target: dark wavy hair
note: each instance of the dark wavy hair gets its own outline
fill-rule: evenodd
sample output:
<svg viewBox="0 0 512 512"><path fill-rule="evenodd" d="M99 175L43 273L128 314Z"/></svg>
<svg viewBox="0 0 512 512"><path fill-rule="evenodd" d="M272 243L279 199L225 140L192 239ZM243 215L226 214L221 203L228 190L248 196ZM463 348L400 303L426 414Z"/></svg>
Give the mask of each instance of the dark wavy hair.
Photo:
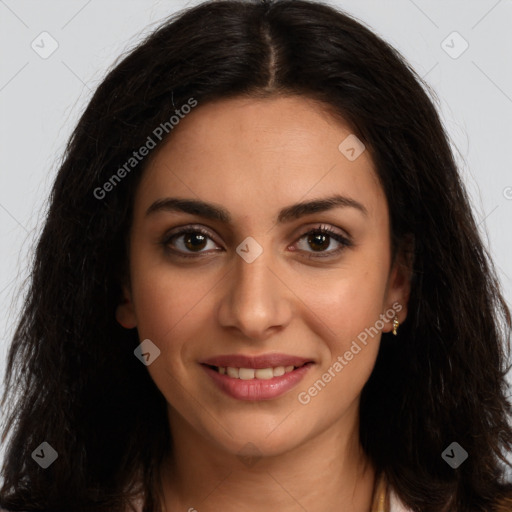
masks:
<svg viewBox="0 0 512 512"><path fill-rule="evenodd" d="M482 242L449 143L435 106L435 95L398 52L353 18L325 4L300 0L253 1L225 0L206 2L175 14L117 63L98 88L70 138L52 190L45 224L35 252L30 284L8 356L2 405L7 411L2 440L9 438L2 474L0 505L11 510L122 511L138 492L144 495L144 511L159 510L159 467L171 447L165 399L133 352L139 342L137 331L122 329L115 320L115 310L121 299L121 282L127 271L127 243L134 195L148 157L100 200L94 194L162 122L193 97L199 104L242 96L256 98L297 95L321 101L363 141L371 155L389 205L393 251L408 237L413 238L412 285L407 319L396 337L384 333L374 371L361 393L360 436L363 449L405 504L417 511L490 511L511 503L512 487L505 474L512 438L506 380L511 321L492 262ZM57 461L44 471L31 460L31 452L45 440L60 454ZM468 460L453 470L440 455L455 440L470 454Z"/></svg>

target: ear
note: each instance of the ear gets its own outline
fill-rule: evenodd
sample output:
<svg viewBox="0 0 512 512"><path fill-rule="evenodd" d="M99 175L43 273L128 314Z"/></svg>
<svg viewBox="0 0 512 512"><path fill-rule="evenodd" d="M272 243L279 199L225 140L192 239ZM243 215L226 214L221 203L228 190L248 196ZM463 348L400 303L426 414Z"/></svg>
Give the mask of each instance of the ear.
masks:
<svg viewBox="0 0 512 512"><path fill-rule="evenodd" d="M404 241L397 250L391 270L388 282L386 295L385 304L387 310L395 311L395 314L401 324L404 322L407 316L409 298L410 296L412 275L414 259L414 240L412 235L405 237ZM394 316L386 325L383 329L383 332L391 332Z"/></svg>
<svg viewBox="0 0 512 512"><path fill-rule="evenodd" d="M137 326L137 322L134 308L133 304L131 291L127 285L123 285L123 298L121 303L117 307L115 316L118 323L123 327L127 329L131 329Z"/></svg>

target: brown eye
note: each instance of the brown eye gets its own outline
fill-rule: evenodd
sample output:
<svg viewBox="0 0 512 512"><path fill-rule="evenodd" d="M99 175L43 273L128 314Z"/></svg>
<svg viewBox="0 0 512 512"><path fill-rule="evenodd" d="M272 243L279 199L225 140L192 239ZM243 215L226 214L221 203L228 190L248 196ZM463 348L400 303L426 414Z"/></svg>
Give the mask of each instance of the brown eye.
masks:
<svg viewBox="0 0 512 512"><path fill-rule="evenodd" d="M189 250L193 251L202 249L206 246L206 242L207 238L206 236L200 233L188 233L183 236L183 243L185 247Z"/></svg>
<svg viewBox="0 0 512 512"><path fill-rule="evenodd" d="M323 251L329 247L331 240L329 236L322 233L318 233L313 235L308 235L307 241L311 248L316 251Z"/></svg>
<svg viewBox="0 0 512 512"><path fill-rule="evenodd" d="M326 226L322 226L306 233L300 237L299 241L304 239L305 241L302 248L298 248L307 253L309 258L322 257L327 257L337 255L347 247L353 246L353 243L346 237ZM333 240L339 247L329 250L327 250L331 247Z"/></svg>
<svg viewBox="0 0 512 512"><path fill-rule="evenodd" d="M217 246L211 237L209 232L201 228L194 228L188 227L175 232L170 233L164 236L160 243L171 253L179 257L192 257L201 256L206 253L205 249L212 249L217 250Z"/></svg>

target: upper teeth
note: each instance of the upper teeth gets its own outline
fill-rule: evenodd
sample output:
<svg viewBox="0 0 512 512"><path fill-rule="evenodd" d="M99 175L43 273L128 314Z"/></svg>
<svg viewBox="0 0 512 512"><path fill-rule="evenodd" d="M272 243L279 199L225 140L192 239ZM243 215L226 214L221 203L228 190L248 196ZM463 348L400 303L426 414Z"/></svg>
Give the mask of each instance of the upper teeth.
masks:
<svg viewBox="0 0 512 512"><path fill-rule="evenodd" d="M294 370L295 366L291 365L286 367L282 366L271 368L258 369L248 368L222 367L218 367L219 374L226 374L230 377L234 378L238 378L243 380L260 379L266 380L275 377L281 376Z"/></svg>

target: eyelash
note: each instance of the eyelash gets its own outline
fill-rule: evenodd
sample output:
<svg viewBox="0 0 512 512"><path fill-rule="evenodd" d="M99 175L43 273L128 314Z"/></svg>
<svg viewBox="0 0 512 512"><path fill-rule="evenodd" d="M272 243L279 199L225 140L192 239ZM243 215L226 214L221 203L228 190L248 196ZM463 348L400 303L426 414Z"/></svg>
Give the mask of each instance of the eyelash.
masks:
<svg viewBox="0 0 512 512"><path fill-rule="evenodd" d="M322 234L327 235L342 245L338 249L316 253L310 253L306 257L309 259L332 257L342 252L345 248L353 246L353 242L349 239L336 232L329 227L321 224L318 228L314 228L302 234L298 239L298 241L310 235ZM186 234L200 234L213 240L208 231L200 227L185 227L179 231L169 235L165 234L160 243L168 252L181 258L200 258L202 253L184 253L170 249L169 244L172 240Z"/></svg>

